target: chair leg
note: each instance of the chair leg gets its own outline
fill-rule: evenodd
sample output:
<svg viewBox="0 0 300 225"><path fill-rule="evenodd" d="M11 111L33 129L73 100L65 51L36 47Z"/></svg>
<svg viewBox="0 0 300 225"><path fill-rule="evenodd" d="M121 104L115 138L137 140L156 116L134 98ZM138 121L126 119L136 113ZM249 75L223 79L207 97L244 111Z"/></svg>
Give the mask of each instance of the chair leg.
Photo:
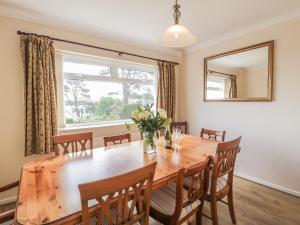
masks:
<svg viewBox="0 0 300 225"><path fill-rule="evenodd" d="M211 212L212 224L214 225L218 225L218 221L217 208L217 201L212 199L211 198L210 204Z"/></svg>
<svg viewBox="0 0 300 225"><path fill-rule="evenodd" d="M199 208L196 213L196 225L202 225L202 217L204 204L204 200L203 200Z"/></svg>
<svg viewBox="0 0 300 225"><path fill-rule="evenodd" d="M236 224L236 218L234 208L233 198L233 194L232 189L231 190L228 194L227 197L228 201L228 205L230 213L231 219L233 224Z"/></svg>

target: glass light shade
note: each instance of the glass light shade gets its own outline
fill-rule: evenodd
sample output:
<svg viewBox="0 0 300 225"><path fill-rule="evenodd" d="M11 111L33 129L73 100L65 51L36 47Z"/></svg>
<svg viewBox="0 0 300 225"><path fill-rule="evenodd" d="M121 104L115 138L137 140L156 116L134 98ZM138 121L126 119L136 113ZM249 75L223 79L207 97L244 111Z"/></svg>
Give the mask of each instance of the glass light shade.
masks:
<svg viewBox="0 0 300 225"><path fill-rule="evenodd" d="M160 39L160 43L165 46L170 47L182 48L185 47L189 46L195 43L196 42L196 38L184 25L177 24L170 26L164 33Z"/></svg>

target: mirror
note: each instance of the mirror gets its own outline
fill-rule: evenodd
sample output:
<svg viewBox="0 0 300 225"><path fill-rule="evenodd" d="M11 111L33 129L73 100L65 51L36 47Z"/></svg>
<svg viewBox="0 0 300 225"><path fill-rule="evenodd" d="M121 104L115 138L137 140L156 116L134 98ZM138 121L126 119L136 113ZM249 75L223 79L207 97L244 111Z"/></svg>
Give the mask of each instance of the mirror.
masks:
<svg viewBox="0 0 300 225"><path fill-rule="evenodd" d="M274 41L271 41L263 43L232 51L209 57L204 59L204 101L272 101L272 86L273 64L273 51Z"/></svg>

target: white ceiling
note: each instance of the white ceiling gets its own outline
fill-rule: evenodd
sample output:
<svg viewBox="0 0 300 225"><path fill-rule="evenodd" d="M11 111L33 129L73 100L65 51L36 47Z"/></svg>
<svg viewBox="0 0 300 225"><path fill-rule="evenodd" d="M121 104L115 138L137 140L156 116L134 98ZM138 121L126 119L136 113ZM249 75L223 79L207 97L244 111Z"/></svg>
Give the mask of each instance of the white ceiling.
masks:
<svg viewBox="0 0 300 225"><path fill-rule="evenodd" d="M221 57L211 60L208 61L209 65L215 66L223 68L243 69L245 70L249 69L262 68L267 67L268 63L268 47L261 47L263 48L259 48L234 54Z"/></svg>
<svg viewBox="0 0 300 225"><path fill-rule="evenodd" d="M126 43L155 47L159 47L158 39L165 29L173 23L172 10L173 0L80 0L0 0L0 15L17 18L66 29L70 29ZM199 39L196 45L200 46L210 42L247 29L262 24L271 23L275 21L286 19L292 16L298 16L300 11L300 0L179 0L182 14L181 22L187 26L195 35Z"/></svg>

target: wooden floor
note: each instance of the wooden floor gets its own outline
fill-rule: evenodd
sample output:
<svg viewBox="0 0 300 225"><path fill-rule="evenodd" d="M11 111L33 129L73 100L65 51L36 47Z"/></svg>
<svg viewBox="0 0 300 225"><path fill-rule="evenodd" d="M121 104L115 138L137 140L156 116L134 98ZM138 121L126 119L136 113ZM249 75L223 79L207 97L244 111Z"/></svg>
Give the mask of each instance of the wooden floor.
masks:
<svg viewBox="0 0 300 225"><path fill-rule="evenodd" d="M289 195L246 180L236 177L234 179L234 199L237 221L237 225L300 225L300 198ZM219 225L232 225L230 216L227 205L220 202L218 204L218 213ZM204 211L205 215L210 215L209 205L206 201ZM211 221L203 216L203 225L212 225ZM151 220L150 225L160 224L158 222ZM190 222L195 225L195 218L191 218Z"/></svg>
<svg viewBox="0 0 300 225"><path fill-rule="evenodd" d="M245 180L237 177L234 177L234 199L237 221L237 225L300 225L300 198L295 197ZM219 202L218 205L218 211L219 225L230 225L232 224L227 206ZM205 203L204 213L208 215L210 212L208 203ZM203 218L203 225L211 225L211 221L207 218ZM160 224L152 219L150 221L150 225ZM195 224L195 220L193 217L191 221L193 225ZM4 208L0 206L0 211ZM11 207L7 205L6 207Z"/></svg>
<svg viewBox="0 0 300 225"><path fill-rule="evenodd" d="M300 225L300 198L295 197L266 187L237 177L234 177L234 200L237 220L237 224L242 225ZM219 202L218 205L218 211L219 225L227 225L232 224L231 221L227 205ZM203 218L203 225L208 225L212 223L209 219ZM209 205L206 203L204 211L205 214L209 215Z"/></svg>

